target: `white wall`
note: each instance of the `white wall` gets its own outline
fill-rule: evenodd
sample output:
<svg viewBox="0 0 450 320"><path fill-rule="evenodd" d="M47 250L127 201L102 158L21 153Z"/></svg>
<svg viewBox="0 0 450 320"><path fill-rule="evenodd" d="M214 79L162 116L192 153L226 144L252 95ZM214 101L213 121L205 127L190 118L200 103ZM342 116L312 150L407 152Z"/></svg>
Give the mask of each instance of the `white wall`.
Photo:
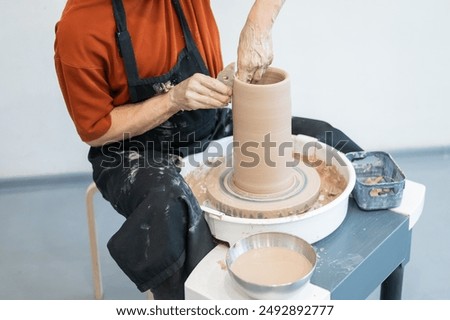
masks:
<svg viewBox="0 0 450 320"><path fill-rule="evenodd" d="M0 54L1 71L0 76L0 89L1 93L0 106L0 128L2 135L0 142L0 178L88 171L90 168L86 158L88 148L79 140L65 107L56 78L53 59L54 26L60 15L65 4L65 0L16 0L12 1L0 0L0 21L1 25L0 40L1 45Z"/></svg>
<svg viewBox="0 0 450 320"><path fill-rule="evenodd" d="M292 84L293 114L325 120L340 128L366 149L396 149L450 146L450 6L450 0L287 0L274 28L274 41L275 59L273 65L283 68L291 74ZM1 142L0 178L91 171L86 158L88 148L79 139L65 109L54 72L53 57L54 26L65 4L65 0L0 0L1 33L0 68L0 129L3 135ZM253 0L212 0L222 37L222 45L225 63L235 60L239 33Z"/></svg>
<svg viewBox="0 0 450 320"><path fill-rule="evenodd" d="M288 71L292 79L293 114L325 120L344 131L366 149L385 149L430 147L450 145L450 1L446 0L287 0L275 24L273 35L275 58L273 64ZM215 0L214 4L221 29L224 57L225 62L235 60L239 30L245 21L247 8L253 1L230 0L226 1ZM230 19L235 14L236 22Z"/></svg>

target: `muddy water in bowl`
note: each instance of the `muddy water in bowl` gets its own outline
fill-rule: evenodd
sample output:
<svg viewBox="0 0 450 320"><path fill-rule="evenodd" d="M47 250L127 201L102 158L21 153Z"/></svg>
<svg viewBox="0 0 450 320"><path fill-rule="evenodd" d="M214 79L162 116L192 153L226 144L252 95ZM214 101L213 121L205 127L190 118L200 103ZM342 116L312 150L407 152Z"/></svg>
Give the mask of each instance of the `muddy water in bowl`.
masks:
<svg viewBox="0 0 450 320"><path fill-rule="evenodd" d="M251 297L257 299L288 299L294 297L297 292L309 282L315 268L317 256L313 247L306 241L296 236L285 233L275 232L266 232L252 235L242 239L237 242L228 250L226 260L229 275L237 287Z"/></svg>
<svg viewBox="0 0 450 320"><path fill-rule="evenodd" d="M237 258L235 262L231 266L231 270L239 277L246 281L261 285L279 285L291 283L306 276L311 270L313 266L305 256L290 249L279 247L269 247L265 248L259 248L248 251Z"/></svg>

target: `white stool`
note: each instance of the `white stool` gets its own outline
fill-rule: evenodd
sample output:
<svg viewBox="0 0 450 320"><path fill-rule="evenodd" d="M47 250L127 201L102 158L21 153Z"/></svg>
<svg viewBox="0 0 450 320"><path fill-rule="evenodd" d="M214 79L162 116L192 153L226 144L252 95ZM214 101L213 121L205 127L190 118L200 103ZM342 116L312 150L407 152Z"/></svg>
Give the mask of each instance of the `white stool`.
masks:
<svg viewBox="0 0 450 320"><path fill-rule="evenodd" d="M99 190L98 189L93 181L87 188L86 193L86 198L87 218L89 235L92 270L93 278L94 292L94 296L96 300L103 299L103 289L101 275L101 269L98 250L98 246L96 230L95 217L94 207L93 203L95 193ZM147 291L147 299L151 300L153 297L151 291Z"/></svg>

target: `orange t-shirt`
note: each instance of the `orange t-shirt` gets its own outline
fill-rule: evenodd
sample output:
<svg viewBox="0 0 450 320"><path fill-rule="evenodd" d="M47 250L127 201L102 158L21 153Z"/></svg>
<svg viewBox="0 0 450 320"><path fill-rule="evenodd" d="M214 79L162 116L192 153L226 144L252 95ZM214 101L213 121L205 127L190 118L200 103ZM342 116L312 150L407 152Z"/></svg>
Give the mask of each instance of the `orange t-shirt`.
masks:
<svg viewBox="0 0 450 320"><path fill-rule="evenodd" d="M115 35L116 27L111 0L69 0L56 27L55 54L56 71L67 108L80 136L83 141L92 141L106 133L111 124L110 112L114 107L127 103L129 99L128 85L122 58L120 57ZM140 78L155 77L168 72L175 64L179 53L185 46L181 25L170 0L123 0L126 13L128 30L131 36ZM218 29L208 0L181 0L180 2L199 51L211 75L215 78L223 66Z"/></svg>

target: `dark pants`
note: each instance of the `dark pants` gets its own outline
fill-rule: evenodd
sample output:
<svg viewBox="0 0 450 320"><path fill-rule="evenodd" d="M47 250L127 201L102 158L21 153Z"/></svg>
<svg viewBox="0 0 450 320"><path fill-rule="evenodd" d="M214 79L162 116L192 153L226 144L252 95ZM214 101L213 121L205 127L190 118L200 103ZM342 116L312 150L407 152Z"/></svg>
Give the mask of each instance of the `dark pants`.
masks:
<svg viewBox="0 0 450 320"><path fill-rule="evenodd" d="M108 200L116 210L127 219L107 243L111 255L120 267L142 292L151 289L156 299L184 299L184 283L190 273L198 263L216 244L203 217L203 213L189 187L180 174L177 164L178 158L171 153L180 153L181 148L170 152L158 151L138 145L138 147L110 150L91 149L89 157L94 169L93 177L104 198ZM362 150L355 143L339 130L324 122L315 120L294 117L292 121L292 133L303 134L315 137L321 141L332 145L344 152ZM231 116L226 112L219 119L216 132L210 138L217 139L231 134ZM188 151L181 155L186 156Z"/></svg>

